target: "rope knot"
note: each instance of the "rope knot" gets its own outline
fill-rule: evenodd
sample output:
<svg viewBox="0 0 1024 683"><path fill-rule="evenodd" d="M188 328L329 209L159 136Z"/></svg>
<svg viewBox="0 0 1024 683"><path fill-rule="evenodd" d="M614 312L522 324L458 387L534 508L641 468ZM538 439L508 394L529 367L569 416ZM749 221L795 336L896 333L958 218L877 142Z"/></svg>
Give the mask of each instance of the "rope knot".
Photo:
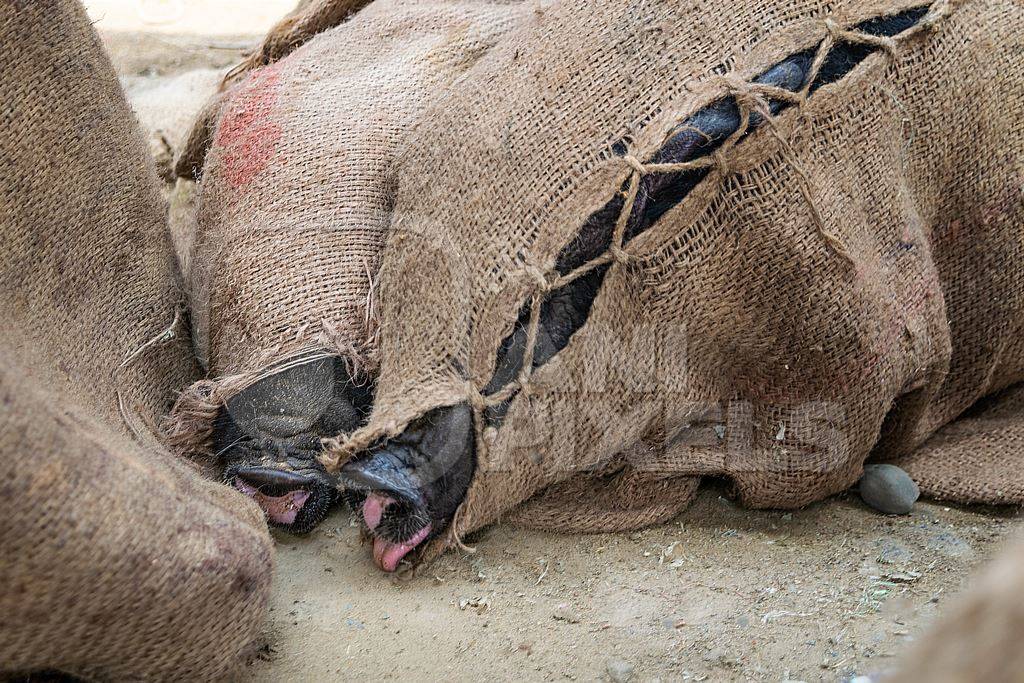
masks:
<svg viewBox="0 0 1024 683"><path fill-rule="evenodd" d="M525 272L529 279L533 281L538 290L543 293L550 292L554 279L537 266L532 264L525 265Z"/></svg>
<svg viewBox="0 0 1024 683"><path fill-rule="evenodd" d="M732 73L720 76L719 80L723 85L728 95L740 98L749 95L752 89L752 84Z"/></svg>
<svg viewBox="0 0 1024 683"><path fill-rule="evenodd" d="M713 167L723 177L731 175L732 172L724 149L719 148L712 152L710 156L713 162Z"/></svg>
<svg viewBox="0 0 1024 683"><path fill-rule="evenodd" d="M641 161L631 154L627 154L622 157L622 159L625 163L638 174L642 176L647 174L647 169Z"/></svg>
<svg viewBox="0 0 1024 683"><path fill-rule="evenodd" d="M608 252L611 256L613 261L619 264L624 265L628 264L634 257L620 245L612 243L608 248Z"/></svg>
<svg viewBox="0 0 1024 683"><path fill-rule="evenodd" d="M477 415L481 415L488 406L488 401L471 380L466 380L466 398Z"/></svg>

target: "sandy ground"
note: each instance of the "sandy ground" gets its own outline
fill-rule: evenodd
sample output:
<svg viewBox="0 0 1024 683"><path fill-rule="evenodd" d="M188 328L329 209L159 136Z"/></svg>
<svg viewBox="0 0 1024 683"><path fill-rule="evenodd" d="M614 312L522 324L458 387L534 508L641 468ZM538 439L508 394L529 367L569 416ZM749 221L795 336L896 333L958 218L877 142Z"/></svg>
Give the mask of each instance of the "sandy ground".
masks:
<svg viewBox="0 0 1024 683"><path fill-rule="evenodd" d="M738 510L718 489L708 488L692 508L671 524L637 533L578 537L540 534L498 526L473 539L476 553L451 553L406 581L394 580L376 571L347 513L339 510L308 538L278 536L279 554L265 650L247 673L259 681L426 678L558 680L687 680L846 681L854 675L885 671L895 656L946 604L1011 533L1024 527L1019 510L962 510L923 502L910 516L895 518L871 513L851 494L791 513ZM172 22L156 25L140 20L136 3L95 0L89 3L134 105L157 150L173 151L190 119L219 77L289 4L224 2L154 2L149 5L182 5L187 11ZM188 197L185 187L171 197Z"/></svg>
<svg viewBox="0 0 1024 683"><path fill-rule="evenodd" d="M991 556L999 541L1022 522L1014 513L968 512L924 503L908 517L890 518L870 512L855 498L833 500L798 512L755 512L739 509L711 488L675 523L631 534L567 537L496 527L475 541L476 554L449 554L404 583L377 574L346 513L337 513L307 540L279 536L278 572L267 657L251 669L258 680L300 680L342 675L358 679L450 677L460 679L590 680L615 677L611 673L632 670L634 680L694 680L838 681L891 667L894 655L960 590L970 570Z"/></svg>

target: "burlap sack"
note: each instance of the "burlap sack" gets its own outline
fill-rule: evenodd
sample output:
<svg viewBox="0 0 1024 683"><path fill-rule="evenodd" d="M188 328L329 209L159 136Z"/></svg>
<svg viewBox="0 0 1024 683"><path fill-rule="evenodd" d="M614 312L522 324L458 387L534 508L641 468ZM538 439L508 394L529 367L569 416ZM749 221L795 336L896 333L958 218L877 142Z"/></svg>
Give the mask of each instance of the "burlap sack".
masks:
<svg viewBox="0 0 1024 683"><path fill-rule="evenodd" d="M1024 627L1024 544L1019 542L1004 553L978 577L970 583L965 591L939 619L935 625L928 629L901 659L895 671L883 679L886 683L1018 683L1024 679L1024 649L1020 646Z"/></svg>
<svg viewBox="0 0 1024 683"><path fill-rule="evenodd" d="M158 445L151 425L166 411L173 392L196 377L161 203L144 142L86 14L75 0L0 4L0 84L5 95L0 120L0 224L4 237L0 260L0 404L0 636L0 675L52 669L97 679L223 679L244 660L261 628L272 572L271 544L260 512L246 497L204 480Z"/></svg>
<svg viewBox="0 0 1024 683"><path fill-rule="evenodd" d="M518 6L485 0L447 1L381 0L342 23L356 4L336 1L305 3L269 34L260 50L231 77L225 90L206 107L178 164L178 172L201 178L192 251L182 260L188 263L187 282L198 353L214 381L201 383L182 395L171 426L173 442L192 450L203 450L213 415L226 398L284 360L315 351L342 354L357 378L371 377L376 369L376 297L374 280L393 201L393 162L396 148L407 137L431 98L467 70L508 28L520 13Z"/></svg>
<svg viewBox="0 0 1024 683"><path fill-rule="evenodd" d="M755 1L744 3L615 2L541 5L452 88L410 135L397 174L397 200L379 277L380 370L375 408L368 426L336 445L327 461L333 467L435 407L468 401L477 414L477 474L450 534L429 552L543 494L511 519L561 528L626 528L667 518L687 503L700 476L728 477L744 505L796 507L852 486L869 456L906 463L928 494L957 500L1023 502L1024 482L1018 451L946 440L905 461L925 439L980 398L1024 378L1022 245L1024 125L1015 104L1024 96L1024 9L1008 0ZM586 321L555 358L487 395L499 346L521 324L532 336L541 301L598 266L607 269ZM741 112L742 126L711 154L674 165L665 142L699 111L730 99ZM757 76L804 50L813 70L792 89L756 85ZM854 45L863 59L835 82L810 90L834 46ZM573 271L560 258L584 228L604 235L608 245ZM703 174L692 190L652 208L641 190L657 175L681 182ZM891 37L868 31L872 18L908 17L907 27ZM485 419L488 409L512 399L501 425Z"/></svg>

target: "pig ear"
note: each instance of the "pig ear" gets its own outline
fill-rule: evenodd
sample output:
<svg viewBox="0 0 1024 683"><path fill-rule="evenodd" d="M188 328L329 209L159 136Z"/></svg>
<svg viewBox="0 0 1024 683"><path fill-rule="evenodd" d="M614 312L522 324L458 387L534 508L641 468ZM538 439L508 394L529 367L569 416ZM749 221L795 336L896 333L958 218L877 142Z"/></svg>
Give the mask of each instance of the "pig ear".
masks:
<svg viewBox="0 0 1024 683"><path fill-rule="evenodd" d="M273 27L257 48L241 63L228 72L220 88L220 92L209 100L198 116L175 163L175 176L198 181L210 145L220 111L230 92L231 87L249 72L283 58L317 34L338 25L369 3L371 0L301 0L295 9Z"/></svg>

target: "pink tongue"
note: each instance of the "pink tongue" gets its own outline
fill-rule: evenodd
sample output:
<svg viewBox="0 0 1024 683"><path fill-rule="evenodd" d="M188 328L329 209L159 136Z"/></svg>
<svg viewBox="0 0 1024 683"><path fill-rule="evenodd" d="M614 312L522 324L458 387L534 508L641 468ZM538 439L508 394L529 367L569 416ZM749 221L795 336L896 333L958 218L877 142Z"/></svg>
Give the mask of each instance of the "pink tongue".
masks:
<svg viewBox="0 0 1024 683"><path fill-rule="evenodd" d="M378 526L385 510L387 506L394 502L390 497L384 496L377 493L370 493L367 497L363 505L362 512L363 519L368 529L372 531Z"/></svg>
<svg viewBox="0 0 1024 683"><path fill-rule="evenodd" d="M234 482L236 488L245 494L253 498L262 509L270 520L276 523L287 525L293 524L299 511L310 496L309 491L299 489L287 493L281 496L267 496L254 487L237 478Z"/></svg>
<svg viewBox="0 0 1024 683"><path fill-rule="evenodd" d="M393 572L403 558L429 535L432 526L427 525L404 543L394 543L378 537L374 537L373 554L374 560L381 569L386 572Z"/></svg>

